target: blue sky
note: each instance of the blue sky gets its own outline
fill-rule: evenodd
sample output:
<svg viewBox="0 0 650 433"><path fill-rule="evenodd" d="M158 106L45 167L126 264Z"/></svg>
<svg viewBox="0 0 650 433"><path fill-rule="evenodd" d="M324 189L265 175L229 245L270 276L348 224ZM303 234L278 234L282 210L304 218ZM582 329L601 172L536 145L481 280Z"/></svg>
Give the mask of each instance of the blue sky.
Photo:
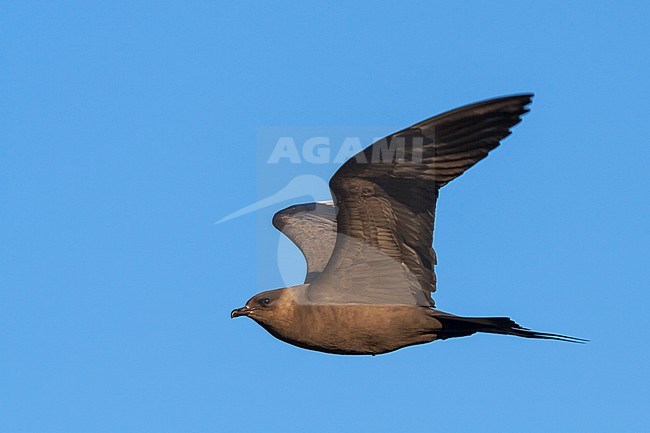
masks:
<svg viewBox="0 0 650 433"><path fill-rule="evenodd" d="M650 376L648 268L650 163L649 8L647 2L412 2L389 5L358 3L72 2L2 2L0 16L0 432L321 432L344 431L635 432L647 430ZM295 252L288 254L283 275L278 266L278 236L269 222L273 212L291 201L219 225L214 222L305 174L328 180L336 164L263 164L270 147L259 135L272 128L391 132L456 106L486 98L525 91L537 93L531 111L499 150L441 191L436 226L440 309L464 315L508 315L527 327L592 339L585 345L481 335L410 348L380 357L342 357L301 350L277 341L250 320L229 320L229 312L258 291L283 286L287 275L299 281L303 266Z"/></svg>

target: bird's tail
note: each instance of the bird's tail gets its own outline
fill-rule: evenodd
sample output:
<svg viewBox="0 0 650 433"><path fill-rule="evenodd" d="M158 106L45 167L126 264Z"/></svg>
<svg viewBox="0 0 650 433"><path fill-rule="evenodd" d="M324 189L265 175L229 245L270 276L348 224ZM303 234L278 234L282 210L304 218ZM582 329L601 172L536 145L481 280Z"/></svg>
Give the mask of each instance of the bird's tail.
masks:
<svg viewBox="0 0 650 433"><path fill-rule="evenodd" d="M527 328L521 326L509 318L505 317L463 317L446 314L435 313L431 315L442 324L442 329L436 332L439 339L444 339L471 335L478 332L498 334L511 335L528 338L558 340L576 343L584 343L589 340L558 334L533 331Z"/></svg>

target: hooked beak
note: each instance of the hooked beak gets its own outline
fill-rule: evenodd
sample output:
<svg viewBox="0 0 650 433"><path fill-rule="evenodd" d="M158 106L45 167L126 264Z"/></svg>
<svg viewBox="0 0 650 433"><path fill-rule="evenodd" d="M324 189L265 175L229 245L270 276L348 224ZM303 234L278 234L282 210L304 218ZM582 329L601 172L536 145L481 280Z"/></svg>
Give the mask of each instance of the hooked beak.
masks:
<svg viewBox="0 0 650 433"><path fill-rule="evenodd" d="M245 306L240 308L234 309L231 313L231 318L235 318L241 316L248 316L251 310L251 308L247 306Z"/></svg>

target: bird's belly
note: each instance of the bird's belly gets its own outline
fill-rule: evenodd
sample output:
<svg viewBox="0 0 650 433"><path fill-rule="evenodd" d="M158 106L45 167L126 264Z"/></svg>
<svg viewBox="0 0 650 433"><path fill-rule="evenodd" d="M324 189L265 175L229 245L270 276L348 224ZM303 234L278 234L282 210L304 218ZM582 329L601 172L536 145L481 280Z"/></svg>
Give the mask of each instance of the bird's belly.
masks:
<svg viewBox="0 0 650 433"><path fill-rule="evenodd" d="M401 306L367 305L352 304L354 305L313 305L303 306L296 312L293 325L279 335L269 331L277 337L291 344L308 349L337 354L368 354L372 355L390 352L410 345L426 343L435 340L435 323L423 312L421 307Z"/></svg>

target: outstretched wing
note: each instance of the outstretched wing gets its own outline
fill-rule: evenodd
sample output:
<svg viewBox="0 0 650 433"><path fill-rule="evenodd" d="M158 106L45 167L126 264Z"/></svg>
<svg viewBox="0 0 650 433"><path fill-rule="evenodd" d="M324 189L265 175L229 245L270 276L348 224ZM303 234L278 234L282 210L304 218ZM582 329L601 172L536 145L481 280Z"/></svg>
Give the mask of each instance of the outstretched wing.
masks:
<svg viewBox="0 0 650 433"><path fill-rule="evenodd" d="M337 207L338 233L334 252L323 273L309 288L308 297L312 302L343 303L391 303L426 306L434 306L431 294L436 288L434 269L436 258L432 245L436 201L439 189L488 155L521 119L533 95L525 94L489 100L462 107L421 122L378 141L345 162L330 180L330 187Z"/></svg>
<svg viewBox="0 0 650 433"><path fill-rule="evenodd" d="M293 242L300 250L304 256L307 263L307 274L304 283L310 283L321 274L330 258L336 241L336 211L333 202L324 202L308 203L291 206L276 213L273 218L273 225Z"/></svg>

